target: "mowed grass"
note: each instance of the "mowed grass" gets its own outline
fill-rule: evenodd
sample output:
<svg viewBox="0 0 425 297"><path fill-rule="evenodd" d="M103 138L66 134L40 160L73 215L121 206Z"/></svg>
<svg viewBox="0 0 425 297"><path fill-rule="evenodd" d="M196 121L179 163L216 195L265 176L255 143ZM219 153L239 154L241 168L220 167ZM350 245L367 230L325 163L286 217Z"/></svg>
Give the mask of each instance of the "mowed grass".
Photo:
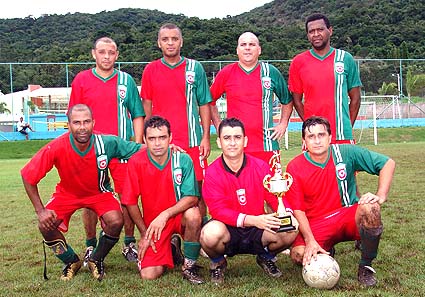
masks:
<svg viewBox="0 0 425 297"><path fill-rule="evenodd" d="M0 283L1 287L0 296L425 296L425 226L424 222L425 172L424 154L425 136L425 128L411 128L407 129L387 129L379 131L380 142L378 146L363 144L367 147L390 156L397 162L396 172L389 198L382 208L385 228L381 241L378 257L374 262L379 282L376 288L363 288L358 284L356 276L360 252L355 250L352 242L341 243L336 246L336 258L341 268L341 279L334 289L327 291L313 289L306 286L301 275L301 267L292 264L288 256L282 254L278 255L278 264L284 275L278 279L272 279L266 276L255 262L255 256L243 255L230 258L225 284L218 289L209 280L207 259L200 258L199 264L204 267L201 271L207 281L204 285L194 286L183 280L178 268L169 271L160 279L153 281L144 281L140 280L135 263L125 262L121 254L122 239L106 258L106 278L101 282L95 281L84 267L72 281L63 282L58 279L63 265L52 255L51 250L46 250L49 280L43 280L43 253L42 238L37 228L37 219L32 206L23 188L19 171L27 161L47 141L33 141L9 143L0 142L0 196L2 200L0 207L0 244L1 256ZM79 254L84 253L84 233L81 221L81 212L79 211L71 218L70 231L65 235L68 241ZM44 202L48 200L58 179L56 171L52 170L39 185L41 195ZM358 180L362 192L376 191L377 177L359 173ZM288 150L282 150L282 161L284 165L294 156L300 152L300 140L296 139ZM210 162L220 154L214 144Z"/></svg>

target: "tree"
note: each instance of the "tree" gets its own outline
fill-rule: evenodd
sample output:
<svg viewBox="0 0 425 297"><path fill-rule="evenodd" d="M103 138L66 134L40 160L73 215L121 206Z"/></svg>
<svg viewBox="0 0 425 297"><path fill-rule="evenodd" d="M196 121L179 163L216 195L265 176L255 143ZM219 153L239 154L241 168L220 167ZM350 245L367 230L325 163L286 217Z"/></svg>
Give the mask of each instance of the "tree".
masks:
<svg viewBox="0 0 425 297"><path fill-rule="evenodd" d="M4 114L5 113L9 114L11 113L9 109L5 106L7 106L5 102L0 102L0 114Z"/></svg>
<svg viewBox="0 0 425 297"><path fill-rule="evenodd" d="M396 83L392 82L389 83L383 82L381 88L378 89L378 94L383 95L396 95L398 94L397 85Z"/></svg>
<svg viewBox="0 0 425 297"><path fill-rule="evenodd" d="M411 68L407 70L406 81L406 88L409 100L410 100L411 96L414 95L421 90L425 88L425 74L413 74L413 72Z"/></svg>

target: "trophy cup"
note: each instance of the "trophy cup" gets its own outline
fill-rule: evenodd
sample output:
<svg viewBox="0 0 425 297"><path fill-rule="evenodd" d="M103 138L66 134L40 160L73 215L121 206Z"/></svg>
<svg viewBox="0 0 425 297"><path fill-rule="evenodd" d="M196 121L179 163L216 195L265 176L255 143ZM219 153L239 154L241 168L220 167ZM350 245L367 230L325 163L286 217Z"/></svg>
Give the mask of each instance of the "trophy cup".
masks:
<svg viewBox="0 0 425 297"><path fill-rule="evenodd" d="M286 232L296 230L298 228L294 225L291 214L287 212L283 202L283 197L289 189L292 184L293 180L291 175L286 172L282 173L281 165L279 161L279 155L274 155L270 160L271 169L274 173L273 177L269 174L264 177L263 182L264 187L271 193L277 196L278 200L278 208L276 213L276 217L280 219L281 225L275 232Z"/></svg>

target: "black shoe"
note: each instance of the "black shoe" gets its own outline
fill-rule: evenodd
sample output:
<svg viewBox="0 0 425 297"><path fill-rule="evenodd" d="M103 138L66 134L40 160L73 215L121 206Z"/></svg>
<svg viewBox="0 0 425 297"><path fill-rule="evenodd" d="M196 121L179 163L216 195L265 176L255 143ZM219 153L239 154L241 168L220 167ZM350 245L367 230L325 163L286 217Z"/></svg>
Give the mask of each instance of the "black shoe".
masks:
<svg viewBox="0 0 425 297"><path fill-rule="evenodd" d="M199 271L200 266L194 265L193 266L187 267L183 266L182 269L182 275L184 279L187 279L190 283L195 284L200 284L204 283L204 281L202 277L200 276Z"/></svg>
<svg viewBox="0 0 425 297"><path fill-rule="evenodd" d="M218 263L211 263L210 268L211 281L216 285L220 285L220 284L224 283L224 272L226 271L227 267L227 261L225 258L224 260Z"/></svg>
<svg viewBox="0 0 425 297"><path fill-rule="evenodd" d="M89 259L88 264L89 269L91 272L94 278L100 281L104 278L105 274L104 269L104 265L103 261L97 261Z"/></svg>
<svg viewBox="0 0 425 297"><path fill-rule="evenodd" d="M336 252L334 245L328 252L329 252L329 256L334 257L334 256Z"/></svg>
<svg viewBox="0 0 425 297"><path fill-rule="evenodd" d="M270 276L276 278L282 276L282 273L276 265L273 259L268 260L263 257L259 255L257 255L256 260L257 264Z"/></svg>
<svg viewBox="0 0 425 297"><path fill-rule="evenodd" d="M183 264L184 258L181 248L181 240L179 235L175 234L173 234L171 238L171 244L173 260L174 265L177 266Z"/></svg>
<svg viewBox="0 0 425 297"><path fill-rule="evenodd" d="M77 258L78 260L74 262L69 263L64 266L60 279L66 281L71 280L77 273L81 267L82 265L82 263L79 258Z"/></svg>
<svg viewBox="0 0 425 297"><path fill-rule="evenodd" d="M123 255L127 261L132 262L137 262L138 260L138 252L136 246L134 242L132 242L128 245L123 247L122 252Z"/></svg>
<svg viewBox="0 0 425 297"><path fill-rule="evenodd" d="M374 286L377 284L377 280L375 276L376 272L372 267L368 266L359 266L358 271L358 280L360 283L361 284L365 286Z"/></svg>

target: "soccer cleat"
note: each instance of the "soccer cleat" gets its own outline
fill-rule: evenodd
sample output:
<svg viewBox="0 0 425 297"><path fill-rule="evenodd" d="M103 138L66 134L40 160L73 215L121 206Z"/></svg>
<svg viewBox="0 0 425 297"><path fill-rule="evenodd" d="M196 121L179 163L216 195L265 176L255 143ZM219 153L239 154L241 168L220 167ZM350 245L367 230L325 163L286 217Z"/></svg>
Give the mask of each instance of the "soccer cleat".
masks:
<svg viewBox="0 0 425 297"><path fill-rule="evenodd" d="M89 259L88 262L88 266L94 278L100 281L104 278L105 274L104 269L104 265L103 261L97 261Z"/></svg>
<svg viewBox="0 0 425 297"><path fill-rule="evenodd" d="M268 260L263 257L259 255L257 255L256 260L257 264L264 270L266 274L272 277L277 278L281 277L282 275L282 273L276 265L273 259Z"/></svg>
<svg viewBox="0 0 425 297"><path fill-rule="evenodd" d="M173 234L171 238L171 245L173 260L173 262L175 266L183 264L184 260L184 257L181 248L181 240L179 235L175 234Z"/></svg>
<svg viewBox="0 0 425 297"><path fill-rule="evenodd" d="M359 266L358 271L358 280L360 283L361 284L365 286L374 286L377 284L377 280L375 276L376 272L372 267L368 266Z"/></svg>
<svg viewBox="0 0 425 297"><path fill-rule="evenodd" d="M83 266L86 267L88 265L88 261L94 249L94 247L93 246L89 246L88 248L87 246L83 259Z"/></svg>
<svg viewBox="0 0 425 297"><path fill-rule="evenodd" d="M218 263L211 263L210 270L211 280L215 285L219 285L223 283L224 283L224 272L226 271L227 267L227 261L225 258L224 260Z"/></svg>
<svg viewBox="0 0 425 297"><path fill-rule="evenodd" d="M182 273L183 279L189 280L188 281L192 284L200 284L204 283L204 281L202 277L201 277L199 273L199 269L200 267L196 265L194 265L187 267L184 265L182 268Z"/></svg>
<svg viewBox="0 0 425 297"><path fill-rule="evenodd" d="M334 245L329 251L328 249L329 255L329 256L334 257L336 252Z"/></svg>
<svg viewBox="0 0 425 297"><path fill-rule="evenodd" d="M123 247L122 252L123 255L126 260L130 262L137 262L138 260L138 252L134 242L132 242L128 245Z"/></svg>
<svg viewBox="0 0 425 297"><path fill-rule="evenodd" d="M65 265L62 272L60 279L66 281L70 280L76 275L80 268L81 268L82 264L79 258L76 259L79 259L75 262L72 262Z"/></svg>

